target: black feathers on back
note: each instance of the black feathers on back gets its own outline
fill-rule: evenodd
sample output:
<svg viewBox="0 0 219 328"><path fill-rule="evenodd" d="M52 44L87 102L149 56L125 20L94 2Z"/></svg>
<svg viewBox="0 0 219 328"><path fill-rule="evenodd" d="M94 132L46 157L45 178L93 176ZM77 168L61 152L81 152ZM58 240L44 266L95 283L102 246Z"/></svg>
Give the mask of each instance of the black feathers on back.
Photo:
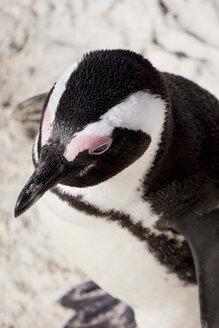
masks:
<svg viewBox="0 0 219 328"><path fill-rule="evenodd" d="M195 211L201 215L202 214L212 210L217 206L219 199L219 133L218 129L219 123L219 102L214 96L194 83L180 76L166 73L163 74L170 98L171 110L169 120L172 127L171 132L165 135L160 145L154 165L144 183L145 188L144 199L149 201L154 209L158 214L162 213L166 217L178 217L188 212Z"/></svg>

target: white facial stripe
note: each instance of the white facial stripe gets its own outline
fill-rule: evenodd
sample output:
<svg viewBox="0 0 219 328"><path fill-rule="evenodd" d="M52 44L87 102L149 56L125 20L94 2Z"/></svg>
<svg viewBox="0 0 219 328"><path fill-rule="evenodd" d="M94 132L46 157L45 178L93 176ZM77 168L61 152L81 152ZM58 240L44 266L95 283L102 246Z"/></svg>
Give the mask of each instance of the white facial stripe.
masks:
<svg viewBox="0 0 219 328"><path fill-rule="evenodd" d="M39 131L34 141L33 146L33 151L32 149L33 153L33 156L36 163L38 163L38 156L39 158L38 153L38 147L39 135Z"/></svg>
<svg viewBox="0 0 219 328"><path fill-rule="evenodd" d="M47 107L45 111L42 125L41 134L41 143L43 147L48 141L49 137L50 137L52 128L51 123L51 118L49 108Z"/></svg>
<svg viewBox="0 0 219 328"><path fill-rule="evenodd" d="M41 139L42 146L46 144L51 134L52 126L60 99L66 88L66 85L69 78L72 73L76 68L78 64L76 63L70 67L66 70L62 76L56 84L52 93L50 96L44 116L42 124L42 132L41 130L42 141Z"/></svg>
<svg viewBox="0 0 219 328"><path fill-rule="evenodd" d="M157 132L163 125L166 107L165 102L160 98L154 96L146 92L139 91L131 95L124 101L111 109L101 117L100 121L90 124L84 129L78 133L77 132L72 140L67 144L64 156L69 161L73 161L76 156L82 151L90 148L92 143L97 139L106 138L111 135L112 131L116 127L126 128L134 130L141 130L147 133L153 138L153 136L157 135Z"/></svg>
<svg viewBox="0 0 219 328"><path fill-rule="evenodd" d="M48 107L50 112L51 124L54 121L55 115L60 99L66 88L66 84L69 78L73 71L77 68L78 64L79 63L76 63L74 64L66 70L62 76L56 84L53 91L51 95L48 103Z"/></svg>
<svg viewBox="0 0 219 328"><path fill-rule="evenodd" d="M166 108L166 104L162 99L147 92L139 91L129 96L126 100L112 108L108 112L101 116L100 121L90 124L84 129L75 135L82 136L90 136L94 135L103 136L110 135L114 128L118 127L131 129L134 130L141 130L152 136L156 131L158 127L162 126Z"/></svg>

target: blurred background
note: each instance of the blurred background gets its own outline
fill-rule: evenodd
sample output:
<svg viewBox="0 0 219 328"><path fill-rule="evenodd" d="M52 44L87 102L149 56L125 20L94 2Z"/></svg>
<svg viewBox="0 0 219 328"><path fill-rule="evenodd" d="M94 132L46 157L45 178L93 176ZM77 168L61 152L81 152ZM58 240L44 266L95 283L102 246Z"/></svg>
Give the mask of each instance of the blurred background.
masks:
<svg viewBox="0 0 219 328"><path fill-rule="evenodd" d="M14 219L13 212L16 199L31 171L31 147L14 127L9 128L10 115L18 103L39 93L47 92L67 67L81 58L82 54L94 49L125 48L133 50L148 58L160 70L182 75L196 82L219 97L219 0L95 0L64 0L60 1L44 0L0 0L0 88L0 155L0 273L0 328L53 327L61 328L72 314L57 304L57 300L68 290L88 278L77 268L71 270L65 252L52 239L47 230L36 206L19 219Z"/></svg>

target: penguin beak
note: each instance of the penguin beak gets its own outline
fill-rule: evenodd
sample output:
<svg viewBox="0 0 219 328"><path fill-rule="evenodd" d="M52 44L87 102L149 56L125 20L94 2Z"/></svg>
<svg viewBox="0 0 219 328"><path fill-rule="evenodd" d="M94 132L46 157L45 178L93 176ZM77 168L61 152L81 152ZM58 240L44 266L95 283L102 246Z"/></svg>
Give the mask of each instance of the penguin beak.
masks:
<svg viewBox="0 0 219 328"><path fill-rule="evenodd" d="M19 196L17 200L14 212L15 217L17 217L24 213L28 209L39 199L43 196L45 192L53 187L65 176L69 173L69 169L64 166L60 161L53 162L47 161L40 164L30 178L24 187Z"/></svg>

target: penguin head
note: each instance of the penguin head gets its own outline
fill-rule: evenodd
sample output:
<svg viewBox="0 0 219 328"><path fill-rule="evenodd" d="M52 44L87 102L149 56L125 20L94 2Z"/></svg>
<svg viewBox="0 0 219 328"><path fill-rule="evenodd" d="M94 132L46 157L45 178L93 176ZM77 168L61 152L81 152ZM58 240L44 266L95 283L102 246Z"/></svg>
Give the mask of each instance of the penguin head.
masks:
<svg viewBox="0 0 219 328"><path fill-rule="evenodd" d="M127 50L101 50L86 54L78 64L69 68L51 90L45 102L38 135L33 148L33 159L35 166L35 171L23 189L18 199L15 210L15 216L20 215L31 206L49 189L58 184L81 188L95 185L103 182L118 174L139 159L147 150L155 138L157 144L164 121L167 105L167 92L161 74L152 66L150 62L139 55Z"/></svg>

